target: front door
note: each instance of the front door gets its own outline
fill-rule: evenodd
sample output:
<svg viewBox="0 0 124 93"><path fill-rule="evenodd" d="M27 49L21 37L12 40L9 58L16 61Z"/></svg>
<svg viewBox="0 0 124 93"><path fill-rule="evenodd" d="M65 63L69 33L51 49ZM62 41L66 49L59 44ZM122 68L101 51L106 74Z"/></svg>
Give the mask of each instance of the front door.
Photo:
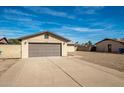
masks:
<svg viewBox="0 0 124 93"><path fill-rule="evenodd" d="M112 52L112 44L108 44L108 52Z"/></svg>

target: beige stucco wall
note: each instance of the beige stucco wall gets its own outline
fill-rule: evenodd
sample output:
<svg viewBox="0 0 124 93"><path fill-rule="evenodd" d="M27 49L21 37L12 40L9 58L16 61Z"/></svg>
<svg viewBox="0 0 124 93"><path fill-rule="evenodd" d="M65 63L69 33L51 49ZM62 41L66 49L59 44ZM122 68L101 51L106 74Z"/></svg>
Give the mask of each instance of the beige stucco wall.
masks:
<svg viewBox="0 0 124 93"><path fill-rule="evenodd" d="M22 58L28 58L28 44L32 42L45 43L61 43L62 45L62 56L67 56L67 42L63 41L58 39L53 36L51 36L50 34L49 39L44 39L44 35L45 34L41 35L30 38L23 40L22 41Z"/></svg>
<svg viewBox="0 0 124 93"><path fill-rule="evenodd" d="M102 51L100 52L104 51L102 52L108 52L108 44L112 44L112 52L118 52L119 47L120 48L124 48L124 45L118 42L113 41L109 40L105 40L107 41L104 41L100 43L99 42L96 46L96 51Z"/></svg>
<svg viewBox="0 0 124 93"><path fill-rule="evenodd" d="M72 52L76 51L77 47L73 46L69 46L68 44L67 49L68 52Z"/></svg>
<svg viewBox="0 0 124 93"><path fill-rule="evenodd" d="M0 45L0 49L1 53L0 54L0 58L21 58L21 45Z"/></svg>

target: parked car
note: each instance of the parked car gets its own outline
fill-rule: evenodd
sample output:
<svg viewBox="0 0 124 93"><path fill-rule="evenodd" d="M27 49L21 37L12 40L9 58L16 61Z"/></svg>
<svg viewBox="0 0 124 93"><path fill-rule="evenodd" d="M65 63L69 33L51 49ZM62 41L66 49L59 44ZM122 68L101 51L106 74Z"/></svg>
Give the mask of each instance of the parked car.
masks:
<svg viewBox="0 0 124 93"><path fill-rule="evenodd" d="M121 53L119 54L124 53L124 48L119 48L119 53Z"/></svg>

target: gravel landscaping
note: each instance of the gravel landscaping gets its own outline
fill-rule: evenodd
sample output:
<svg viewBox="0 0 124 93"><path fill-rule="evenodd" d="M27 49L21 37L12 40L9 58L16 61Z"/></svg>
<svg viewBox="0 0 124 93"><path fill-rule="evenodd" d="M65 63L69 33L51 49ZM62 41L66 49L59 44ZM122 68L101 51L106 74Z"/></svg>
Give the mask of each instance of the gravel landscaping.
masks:
<svg viewBox="0 0 124 93"><path fill-rule="evenodd" d="M69 53L69 55L72 55L76 57L84 60L88 62L100 65L114 69L119 71L124 72L124 55L122 54L116 54L106 53L92 52L77 51L73 53Z"/></svg>

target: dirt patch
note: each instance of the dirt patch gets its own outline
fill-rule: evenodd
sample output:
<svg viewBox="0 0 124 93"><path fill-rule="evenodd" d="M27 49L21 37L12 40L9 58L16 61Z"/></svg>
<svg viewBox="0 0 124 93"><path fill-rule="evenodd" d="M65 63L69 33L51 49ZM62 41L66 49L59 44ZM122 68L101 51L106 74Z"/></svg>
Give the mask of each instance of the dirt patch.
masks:
<svg viewBox="0 0 124 93"><path fill-rule="evenodd" d="M0 76L6 71L20 59L0 59Z"/></svg>
<svg viewBox="0 0 124 93"><path fill-rule="evenodd" d="M72 55L76 57L77 55L78 57L76 58L79 58L87 61L88 62L93 63L107 67L118 70L119 71L124 72L124 55L118 54L105 53L91 52L77 51L73 53L69 53L69 55Z"/></svg>

